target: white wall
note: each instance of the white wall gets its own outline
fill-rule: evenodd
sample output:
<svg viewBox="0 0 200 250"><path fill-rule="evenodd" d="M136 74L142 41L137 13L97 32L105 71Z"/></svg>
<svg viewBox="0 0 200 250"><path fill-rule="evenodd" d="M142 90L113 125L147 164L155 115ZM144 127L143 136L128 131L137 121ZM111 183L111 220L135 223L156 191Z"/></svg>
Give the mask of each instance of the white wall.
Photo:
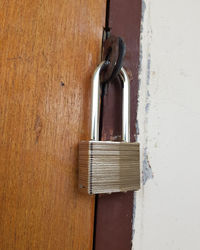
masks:
<svg viewBox="0 0 200 250"><path fill-rule="evenodd" d="M143 167L143 177L145 184L136 196L136 203L134 227L133 250L200 250L200 146L200 22L200 0L146 0L143 7L143 16L141 38L141 66L138 117L139 134L138 140L141 144L141 163Z"/></svg>

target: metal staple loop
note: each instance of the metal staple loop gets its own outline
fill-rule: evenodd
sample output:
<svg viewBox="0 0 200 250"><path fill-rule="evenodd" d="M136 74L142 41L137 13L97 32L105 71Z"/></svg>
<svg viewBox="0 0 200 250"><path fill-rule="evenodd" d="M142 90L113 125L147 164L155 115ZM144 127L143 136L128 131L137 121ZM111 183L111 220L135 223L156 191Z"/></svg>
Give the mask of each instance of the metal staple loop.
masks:
<svg viewBox="0 0 200 250"><path fill-rule="evenodd" d="M117 77L122 67L124 55L125 55L125 44L122 38L113 36L111 36L105 41L103 51L103 60L105 60L107 64L107 66L103 72L101 79L101 83L104 84L110 82Z"/></svg>

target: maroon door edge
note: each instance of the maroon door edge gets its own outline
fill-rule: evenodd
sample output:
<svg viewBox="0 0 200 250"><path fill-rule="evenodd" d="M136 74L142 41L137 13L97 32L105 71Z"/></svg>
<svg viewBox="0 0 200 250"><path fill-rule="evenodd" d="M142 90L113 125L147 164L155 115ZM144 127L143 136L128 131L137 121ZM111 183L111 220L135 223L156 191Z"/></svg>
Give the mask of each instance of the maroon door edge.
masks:
<svg viewBox="0 0 200 250"><path fill-rule="evenodd" d="M130 250L132 246L132 232L134 193L132 192L128 192L126 193L116 193L105 195L100 195L96 196L96 209L94 235L94 250ZM123 65L126 69L129 75L131 82L131 142L135 141L136 135L136 122L137 110L138 88L139 55L141 12L142 3L141 0L128 0L124 1L120 0L112 0L108 2L109 7L106 12L109 12L107 23L111 29L111 35L119 36L126 42L126 53ZM101 140L120 140L121 136L121 99L122 101L121 85L116 79L115 82L109 83L106 93L103 100L102 129Z"/></svg>

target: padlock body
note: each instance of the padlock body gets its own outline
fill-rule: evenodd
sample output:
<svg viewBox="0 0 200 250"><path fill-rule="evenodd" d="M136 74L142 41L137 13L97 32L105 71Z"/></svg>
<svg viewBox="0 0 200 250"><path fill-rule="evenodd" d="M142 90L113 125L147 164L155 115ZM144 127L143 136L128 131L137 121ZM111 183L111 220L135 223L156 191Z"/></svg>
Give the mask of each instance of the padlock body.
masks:
<svg viewBox="0 0 200 250"><path fill-rule="evenodd" d="M112 193L115 192L124 192L132 190L138 190L140 187L140 164L139 143L116 142L110 141L82 141L79 146L79 186L81 190L86 192L89 194Z"/></svg>

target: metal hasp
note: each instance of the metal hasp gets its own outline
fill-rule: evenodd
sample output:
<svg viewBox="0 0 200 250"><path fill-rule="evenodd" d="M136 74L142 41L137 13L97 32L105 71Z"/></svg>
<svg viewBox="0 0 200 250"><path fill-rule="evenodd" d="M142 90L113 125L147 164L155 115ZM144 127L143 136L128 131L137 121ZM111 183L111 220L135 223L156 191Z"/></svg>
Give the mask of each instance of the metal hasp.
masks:
<svg viewBox="0 0 200 250"><path fill-rule="evenodd" d="M100 100L101 88L100 77L101 71L105 65L105 62L102 62L95 71L92 80L92 97L91 120L91 141L81 141L79 147L79 188L89 194L94 194L118 192L124 192L132 190L138 190L140 187L140 168L139 145L137 142L131 143L130 140L130 81L125 69L121 68L119 76L123 82L122 121L122 141L99 141L99 132L100 110Z"/></svg>
<svg viewBox="0 0 200 250"><path fill-rule="evenodd" d="M91 121L91 140L95 140L98 141L99 139L99 131L100 111L100 94L101 90L100 85L100 74L102 69L105 64L104 60L96 69L93 76L92 83L92 100ZM129 142L130 142L130 83L129 78L124 68L122 66L121 71L119 76L123 82L123 94L122 113L122 141Z"/></svg>

